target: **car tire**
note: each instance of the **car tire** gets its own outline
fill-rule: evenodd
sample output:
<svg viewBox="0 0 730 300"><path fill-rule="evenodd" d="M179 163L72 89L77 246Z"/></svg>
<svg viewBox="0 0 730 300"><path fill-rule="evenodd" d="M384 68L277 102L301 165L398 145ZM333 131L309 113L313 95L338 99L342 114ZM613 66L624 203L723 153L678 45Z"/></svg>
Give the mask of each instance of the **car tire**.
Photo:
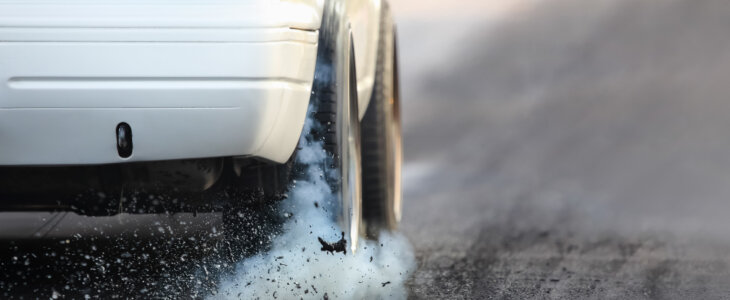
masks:
<svg viewBox="0 0 730 300"><path fill-rule="evenodd" d="M334 178L328 178L332 189L335 194L338 208L337 221L350 240L349 245L352 252L356 249L359 238L362 234L362 208L360 124L358 108L357 78L353 40L349 26L339 14L343 9L334 6L343 4L338 1L328 1L325 6L323 22L320 29L319 46L311 103L314 118L320 126L315 126L311 136L316 140L321 140L330 158L324 167L326 173L334 169L338 175Z"/></svg>
<svg viewBox="0 0 730 300"><path fill-rule="evenodd" d="M401 127L397 53L396 38L394 28L390 22L391 18L389 8L385 5L383 11L374 86L370 102L362 121L363 215L367 237L376 238L381 230L395 230L400 222L402 202L401 189L402 142Z"/></svg>

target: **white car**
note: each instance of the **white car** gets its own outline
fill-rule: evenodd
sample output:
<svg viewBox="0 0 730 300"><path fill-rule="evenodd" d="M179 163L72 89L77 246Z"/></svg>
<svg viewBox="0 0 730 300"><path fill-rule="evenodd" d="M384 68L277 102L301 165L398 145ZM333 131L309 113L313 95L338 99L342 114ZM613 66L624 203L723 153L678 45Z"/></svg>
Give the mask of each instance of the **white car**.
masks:
<svg viewBox="0 0 730 300"><path fill-rule="evenodd" d="M400 217L400 183L401 141L394 27L386 0L0 0L0 211L70 211L91 216L122 214L245 210L246 214L256 214L255 205L266 203L284 193L292 172L293 159L310 104L315 108L312 115L326 127L311 133L324 141L342 177L337 184L353 240L357 238L361 216L370 228L395 227ZM130 201L128 195L160 194L173 195L149 201ZM221 190L242 192L221 201L218 196Z"/></svg>

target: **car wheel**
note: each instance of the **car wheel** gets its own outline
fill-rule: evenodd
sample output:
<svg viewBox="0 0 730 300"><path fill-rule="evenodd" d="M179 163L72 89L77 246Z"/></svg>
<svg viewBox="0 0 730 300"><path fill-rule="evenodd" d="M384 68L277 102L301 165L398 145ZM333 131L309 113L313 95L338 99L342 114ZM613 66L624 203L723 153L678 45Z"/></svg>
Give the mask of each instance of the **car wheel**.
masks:
<svg viewBox="0 0 730 300"><path fill-rule="evenodd" d="M390 19L388 7L384 5L374 87L370 102L362 121L363 209L363 216L368 237L377 238L379 232L384 229L391 230L396 229L401 217L401 182L402 144L398 74L397 51L395 34L392 24L388 23Z"/></svg>
<svg viewBox="0 0 730 300"><path fill-rule="evenodd" d="M313 131L313 138L323 141L325 150L329 153L331 161L325 166L325 170L334 170L337 175L330 179L330 185L335 194L339 208L338 221L342 229L349 236L351 252L355 250L361 233L362 210L360 122L358 116L357 82L353 41L349 26L343 23L335 6L340 2L330 1L325 8L325 13L320 33L319 45L312 100L314 115L320 126Z"/></svg>

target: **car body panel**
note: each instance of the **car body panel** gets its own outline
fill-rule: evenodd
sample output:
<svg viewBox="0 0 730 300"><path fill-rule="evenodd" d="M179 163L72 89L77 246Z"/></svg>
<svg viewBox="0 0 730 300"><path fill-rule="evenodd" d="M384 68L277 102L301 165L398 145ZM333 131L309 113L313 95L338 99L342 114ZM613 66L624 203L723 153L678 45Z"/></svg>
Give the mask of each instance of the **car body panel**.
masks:
<svg viewBox="0 0 730 300"><path fill-rule="evenodd" d="M253 156L280 163L289 159L295 148L302 129L311 91L317 46L317 30L321 24L323 2L315 0L281 1L257 0L0 0L0 165L77 165L232 156ZM377 49L380 0L343 1L356 45L360 118L364 114L372 89ZM120 158L116 152L115 129L120 122L127 122L132 128L135 150L130 158Z"/></svg>
<svg viewBox="0 0 730 300"><path fill-rule="evenodd" d="M359 116L361 120L364 115L370 99L375 78L375 73L380 27L381 8L382 0L355 0L353 1L347 1L347 9L348 21L350 22L354 41L357 73L358 81L358 100Z"/></svg>
<svg viewBox="0 0 730 300"><path fill-rule="evenodd" d="M317 30L321 24L322 4L315 0L284 1L280 0L0 0L0 27L10 27L25 28L32 27L55 28L235 28L290 27Z"/></svg>

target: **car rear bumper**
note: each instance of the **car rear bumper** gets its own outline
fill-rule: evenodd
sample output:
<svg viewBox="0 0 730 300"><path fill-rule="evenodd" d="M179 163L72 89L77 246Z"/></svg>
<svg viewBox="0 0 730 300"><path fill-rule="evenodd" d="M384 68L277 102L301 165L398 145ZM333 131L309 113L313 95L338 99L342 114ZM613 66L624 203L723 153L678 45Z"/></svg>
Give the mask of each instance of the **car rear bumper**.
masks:
<svg viewBox="0 0 730 300"><path fill-rule="evenodd" d="M302 129L311 91L317 47L317 31L309 28L275 27L184 27L95 27L90 25L65 27L51 26L11 25L0 12L0 165L75 165L230 156L255 156L278 162L285 162L294 150ZM116 127L123 121L132 127L134 150L129 158L120 158L116 147Z"/></svg>

